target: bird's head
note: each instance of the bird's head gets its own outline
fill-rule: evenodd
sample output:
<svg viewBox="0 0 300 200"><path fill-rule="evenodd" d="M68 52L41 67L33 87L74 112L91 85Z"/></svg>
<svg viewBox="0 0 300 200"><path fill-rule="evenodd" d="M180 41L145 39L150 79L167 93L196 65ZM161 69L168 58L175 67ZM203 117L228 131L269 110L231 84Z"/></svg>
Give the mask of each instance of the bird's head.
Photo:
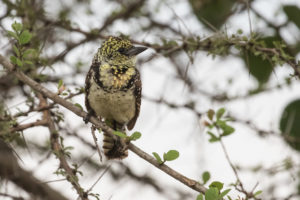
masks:
<svg viewBox="0 0 300 200"><path fill-rule="evenodd" d="M100 52L101 60L110 64L118 65L119 64L126 64L126 63L130 64L134 64L135 60L135 56L140 53L147 49L146 47L135 47L129 40L119 37L115 37L111 36L105 41L104 41L100 49Z"/></svg>

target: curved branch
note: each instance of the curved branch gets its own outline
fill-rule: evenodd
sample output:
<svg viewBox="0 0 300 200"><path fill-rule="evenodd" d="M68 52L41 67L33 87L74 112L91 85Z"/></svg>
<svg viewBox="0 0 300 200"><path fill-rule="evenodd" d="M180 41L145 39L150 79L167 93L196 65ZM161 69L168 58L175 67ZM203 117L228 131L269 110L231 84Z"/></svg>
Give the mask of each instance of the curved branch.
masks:
<svg viewBox="0 0 300 200"><path fill-rule="evenodd" d="M18 70L4 57L0 54L0 62L6 70L7 69L10 73L12 73L20 80L28 85L33 89L41 93L46 97L59 104L81 117L84 118L87 116L87 113L71 103L60 97L56 94L47 89L40 84L33 80L22 72ZM148 162L157 168L163 171L182 183L194 190L203 193L207 190L207 188L193 179L188 178L176 171L164 164L160 165L153 157L142 150L133 144L131 142L129 145L129 149L140 157ZM95 128L100 128L112 137L116 138L117 136L113 134L113 129L112 129L94 117L91 117L89 121L97 127Z"/></svg>

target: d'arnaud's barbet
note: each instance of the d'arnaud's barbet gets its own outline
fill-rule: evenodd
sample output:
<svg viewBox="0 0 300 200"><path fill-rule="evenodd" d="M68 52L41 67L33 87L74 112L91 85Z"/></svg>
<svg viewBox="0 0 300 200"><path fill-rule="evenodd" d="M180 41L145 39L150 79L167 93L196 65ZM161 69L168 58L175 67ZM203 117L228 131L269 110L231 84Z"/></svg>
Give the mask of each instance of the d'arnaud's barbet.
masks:
<svg viewBox="0 0 300 200"><path fill-rule="evenodd" d="M85 100L86 107L89 113L86 122L90 116L100 117L101 119L105 119L108 125L115 130L124 132L126 126L129 130L133 129L140 111L141 99L141 93L142 89L139 71L135 67L135 56L146 50L146 47L135 47L129 40L119 37L114 37L110 36L101 46L94 57L89 71L86 77L85 86L85 91L86 95ZM128 149L123 147L121 144L121 137L117 140L111 138L108 134L104 133L103 145L104 153L108 159L122 159L128 156Z"/></svg>

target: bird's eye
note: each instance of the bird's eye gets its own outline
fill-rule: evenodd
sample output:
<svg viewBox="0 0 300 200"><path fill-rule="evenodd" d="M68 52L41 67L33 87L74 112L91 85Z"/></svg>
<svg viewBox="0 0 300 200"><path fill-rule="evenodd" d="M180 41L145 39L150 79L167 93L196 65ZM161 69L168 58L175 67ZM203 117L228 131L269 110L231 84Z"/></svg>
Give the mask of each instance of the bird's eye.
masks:
<svg viewBox="0 0 300 200"><path fill-rule="evenodd" d="M118 52L123 53L125 52L125 48L122 47L118 49Z"/></svg>

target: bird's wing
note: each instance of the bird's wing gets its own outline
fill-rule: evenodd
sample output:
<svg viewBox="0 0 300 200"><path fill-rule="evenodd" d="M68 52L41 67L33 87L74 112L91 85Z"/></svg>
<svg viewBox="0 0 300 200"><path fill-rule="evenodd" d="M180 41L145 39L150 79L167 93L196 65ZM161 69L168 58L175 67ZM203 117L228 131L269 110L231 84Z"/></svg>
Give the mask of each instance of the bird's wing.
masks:
<svg viewBox="0 0 300 200"><path fill-rule="evenodd" d="M135 103L135 114L133 118L131 119L127 125L128 130L134 129L133 128L139 115L141 103L142 84L141 82L140 75L138 71L136 71L136 77L134 83L134 87Z"/></svg>

